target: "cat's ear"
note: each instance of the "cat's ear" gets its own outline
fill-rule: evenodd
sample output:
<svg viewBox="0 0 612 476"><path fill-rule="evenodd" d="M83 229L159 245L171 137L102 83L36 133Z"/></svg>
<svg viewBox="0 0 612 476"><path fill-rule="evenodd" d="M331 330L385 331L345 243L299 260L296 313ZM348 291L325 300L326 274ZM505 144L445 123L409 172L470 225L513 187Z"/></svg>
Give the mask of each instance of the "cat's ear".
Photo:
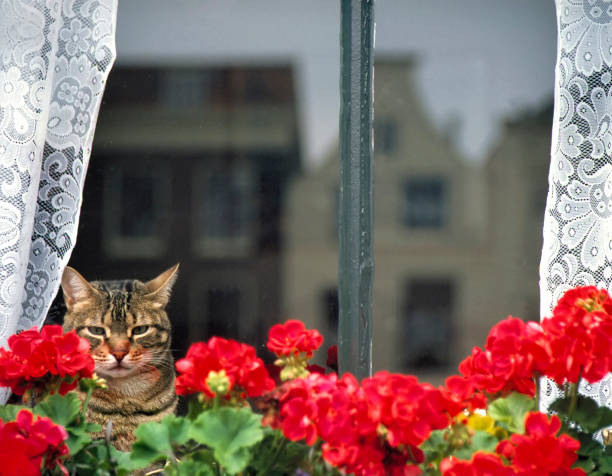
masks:
<svg viewBox="0 0 612 476"><path fill-rule="evenodd" d="M61 284L66 305L70 312L77 303L91 299L97 292L86 279L73 268L67 265L62 275Z"/></svg>
<svg viewBox="0 0 612 476"><path fill-rule="evenodd" d="M152 280L144 284L150 292L145 297L151 299L161 307L165 307L169 301L172 289L173 286L178 276L179 263L178 263L162 273Z"/></svg>

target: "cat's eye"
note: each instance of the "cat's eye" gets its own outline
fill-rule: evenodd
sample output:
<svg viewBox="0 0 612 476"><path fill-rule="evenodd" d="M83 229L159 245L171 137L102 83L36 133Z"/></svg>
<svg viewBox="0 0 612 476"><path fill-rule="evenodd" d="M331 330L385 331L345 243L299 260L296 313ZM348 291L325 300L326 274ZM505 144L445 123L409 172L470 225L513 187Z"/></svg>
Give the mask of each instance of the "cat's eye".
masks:
<svg viewBox="0 0 612 476"><path fill-rule="evenodd" d="M140 325L142 326L137 326L132 329L132 335L138 335L146 333L148 331L150 326L144 325Z"/></svg>
<svg viewBox="0 0 612 476"><path fill-rule="evenodd" d="M91 334L99 336L105 335L106 332L104 328L102 327L92 326L87 327L87 329Z"/></svg>

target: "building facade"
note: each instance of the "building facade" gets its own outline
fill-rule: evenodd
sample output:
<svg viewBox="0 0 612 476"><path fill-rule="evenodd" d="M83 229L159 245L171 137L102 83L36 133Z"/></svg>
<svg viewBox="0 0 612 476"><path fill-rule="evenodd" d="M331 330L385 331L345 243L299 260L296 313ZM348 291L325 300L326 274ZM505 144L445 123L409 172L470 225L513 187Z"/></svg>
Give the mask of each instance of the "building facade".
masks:
<svg viewBox="0 0 612 476"><path fill-rule="evenodd" d="M472 345L482 345L490 326L510 313L526 318L537 319L537 276L550 138L550 121L535 121L538 128L520 123L508 125L505 136L486 164L467 162L458 155L452 143L452 134L441 135L431 127L414 86L415 61L410 59L377 60L375 69L374 240L375 274L373 290L373 365L375 370L408 371L436 380L453 371L460 360L470 353ZM320 169L293 181L283 222L285 235L283 312L287 315L302 318L311 326L322 329L329 343L335 343L338 311L337 298L337 247L338 153L334 149Z"/></svg>

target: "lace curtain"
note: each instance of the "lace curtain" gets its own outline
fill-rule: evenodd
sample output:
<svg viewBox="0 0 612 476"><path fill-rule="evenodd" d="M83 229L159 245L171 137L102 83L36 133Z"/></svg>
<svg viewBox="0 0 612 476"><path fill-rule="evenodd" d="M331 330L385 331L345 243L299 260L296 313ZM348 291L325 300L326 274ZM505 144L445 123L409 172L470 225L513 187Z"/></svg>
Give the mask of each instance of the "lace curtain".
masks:
<svg viewBox="0 0 612 476"><path fill-rule="evenodd" d="M612 291L612 0L556 0L558 28L558 45L556 73L554 117L548 194L544 225L544 244L540 270L541 316L548 316L556 302L567 289L579 285L594 285ZM581 392L590 396L603 405L612 406L612 374L599 383L582 385ZM545 407L558 396L559 389L548 380L543 389L542 402Z"/></svg>
<svg viewBox="0 0 612 476"><path fill-rule="evenodd" d="M114 42L117 0L0 0L0 345L4 345L8 336L19 330L41 324L58 289L62 273L75 242L84 181L98 112L107 75L115 58Z"/></svg>

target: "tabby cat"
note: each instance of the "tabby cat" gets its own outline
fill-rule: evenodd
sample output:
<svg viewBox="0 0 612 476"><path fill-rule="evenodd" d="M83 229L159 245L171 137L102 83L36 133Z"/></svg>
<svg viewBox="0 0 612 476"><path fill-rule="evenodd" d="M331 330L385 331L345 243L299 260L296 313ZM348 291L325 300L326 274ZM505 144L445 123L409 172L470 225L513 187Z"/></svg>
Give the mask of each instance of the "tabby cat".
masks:
<svg viewBox="0 0 612 476"><path fill-rule="evenodd" d="M88 408L88 419L107 428L108 422L112 421L111 440L116 448L125 451L129 450L134 439L133 432L140 423L160 420L165 416L174 412L177 402L174 384L175 372L170 348L171 336L171 325L165 309L170 297L172 287L177 277L178 264L146 283L136 280L87 282L74 268L67 267L63 274L61 283L67 310L64 319L64 331L76 330L77 334L89 341L97 375L105 379L108 388L94 390ZM104 431L94 437L103 437Z"/></svg>

